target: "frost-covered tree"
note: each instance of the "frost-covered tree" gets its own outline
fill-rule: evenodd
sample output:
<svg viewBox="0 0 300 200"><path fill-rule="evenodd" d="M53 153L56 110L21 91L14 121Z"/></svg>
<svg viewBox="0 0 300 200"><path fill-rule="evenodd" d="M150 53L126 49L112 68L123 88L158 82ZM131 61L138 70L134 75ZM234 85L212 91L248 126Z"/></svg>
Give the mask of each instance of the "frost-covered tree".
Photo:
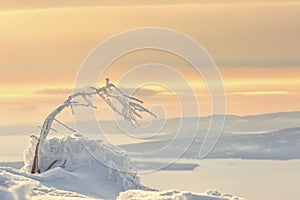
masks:
<svg viewBox="0 0 300 200"><path fill-rule="evenodd" d="M73 113L73 107L80 106L89 107L95 109L96 108L91 101L92 96L98 96L102 98L111 108L115 112L123 116L125 120L129 121L133 126L139 126L136 118L142 118L141 113L144 112L156 117L152 112L142 106L143 101L125 94L118 88L114 84L110 83L108 77L106 80L106 85L100 88L91 87L91 91L87 92L83 91L74 93L68 97L65 101L50 113L46 118L41 129L40 136L37 143L34 154L34 158L32 166L31 173L40 173L42 172L39 166L41 157L40 150L45 140L48 135L52 125L54 121L67 128L73 131L74 130L56 119L56 116L60 113L66 108L70 107ZM116 100L121 106L115 106L113 100ZM83 102L77 102L78 98L81 98Z"/></svg>

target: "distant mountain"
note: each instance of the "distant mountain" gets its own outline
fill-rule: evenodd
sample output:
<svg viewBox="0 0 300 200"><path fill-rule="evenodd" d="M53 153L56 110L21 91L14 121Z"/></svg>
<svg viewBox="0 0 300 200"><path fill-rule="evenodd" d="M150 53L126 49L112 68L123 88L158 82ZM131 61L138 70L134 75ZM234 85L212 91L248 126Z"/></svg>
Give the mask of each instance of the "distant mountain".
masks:
<svg viewBox="0 0 300 200"><path fill-rule="evenodd" d="M285 129L277 131L261 134L222 134L216 145L207 158L230 158L253 159L276 159L281 160L296 159L300 159L300 127L295 128ZM203 141L203 137L199 137L189 146L187 146L189 138L176 138L170 144L171 140L160 140L120 146L122 148L130 152L139 152L141 157L148 157L173 158L177 156L179 152L184 152L182 157L187 158L198 158L199 150ZM163 148L165 150L155 153L148 153ZM173 145L165 149L168 145Z"/></svg>
<svg viewBox="0 0 300 200"><path fill-rule="evenodd" d="M198 129L199 134L205 134L211 117L207 116L208 117L192 118L174 118L165 120L163 119L153 120L149 126L145 126L141 129L132 127L131 125L124 121L99 121L98 124L93 121L85 121L80 123L81 129L81 134L95 134L102 132L110 134L122 134L126 131L133 134L143 134L164 133L164 136L162 134L158 134L158 139L165 137L165 134L174 134L179 129L180 125L184 124L184 131L188 134L195 131L195 125L199 122ZM241 116L231 115L226 115L226 119L223 131L225 133L232 133L236 134L243 133L260 133L295 127L300 127L300 112L282 112L278 113L273 113L258 115ZM0 135L10 135L39 134L39 130L36 125L41 125L42 121L35 124L19 124L3 126L0 126ZM59 125L54 124L53 127L61 133L69 133L69 131ZM71 127L75 127L74 123L68 123ZM100 130L98 125L102 128ZM221 115L216 117L222 117Z"/></svg>

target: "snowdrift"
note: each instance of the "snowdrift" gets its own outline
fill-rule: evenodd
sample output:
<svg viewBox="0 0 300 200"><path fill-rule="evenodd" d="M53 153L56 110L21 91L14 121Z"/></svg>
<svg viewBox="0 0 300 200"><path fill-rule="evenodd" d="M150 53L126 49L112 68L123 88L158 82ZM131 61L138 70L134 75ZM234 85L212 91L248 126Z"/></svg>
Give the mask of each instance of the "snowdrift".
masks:
<svg viewBox="0 0 300 200"><path fill-rule="evenodd" d="M102 140L89 139L78 134L74 134L70 136L56 137L45 140L44 144L40 150L41 154L40 162L40 168L44 171L48 171L45 169L53 168L58 165L68 171L73 171L81 167L88 166L101 164L106 166L112 169L116 169L122 172L127 172L127 175L132 174L133 176L136 172L135 169L131 167L130 162L128 155L124 152L118 151L115 147L102 143ZM36 137L32 136L29 147L23 152L24 162L25 166L21 169L24 171L30 172L31 170L35 147L38 141ZM113 174L113 170L110 170L109 174ZM93 163L97 161L97 164Z"/></svg>
<svg viewBox="0 0 300 200"><path fill-rule="evenodd" d="M123 152L118 151L112 147L101 142L101 140L94 140L83 137L84 136L73 134L75 135L47 139L40 150L41 154L40 167L45 172L41 174L42 178L38 180L48 186L81 193L90 196L99 198L114 198L118 195L120 191L124 191L130 189L147 189L140 184L135 169L131 167L128 155ZM21 170L30 174L33 160L35 147L37 143L37 137L32 137L30 145L24 152L24 161L25 165Z"/></svg>
<svg viewBox="0 0 300 200"><path fill-rule="evenodd" d="M55 184L55 175L51 178L43 175L37 176L31 175L12 168L4 167L0 167L0 200L42 200L40 199L48 200L58 200L62 199L66 200L95 199L69 190L58 189ZM76 186L76 183L72 183L70 187L72 186ZM51 187L45 185L51 185L52 183L53 187ZM65 184L69 184L66 179ZM76 187L73 188L76 190Z"/></svg>
<svg viewBox="0 0 300 200"><path fill-rule="evenodd" d="M161 191L148 191L132 190L128 190L130 191L121 192L117 199L118 200L125 200L144 199L167 200L219 200L241 200L243 199L229 194L223 194L223 195L217 191L211 190L207 191L206 193L200 194L194 194L190 192L183 192L175 190Z"/></svg>
<svg viewBox="0 0 300 200"><path fill-rule="evenodd" d="M71 136L66 136L59 138L51 138L46 140L41 151L40 168L47 171L40 174L30 174L33 160L35 147L38 141L36 137L31 137L31 141L29 146L24 152L24 166L21 170L5 167L0 167L0 200L51 199L123 199L197 199L201 200L222 199L240 199L229 195L222 195L214 190L204 194L193 194L189 192L180 192L175 190L167 191L160 191L149 188L141 184L135 170L131 167L129 158L127 154L117 150L113 147L103 143L101 140L92 140L76 134Z"/></svg>

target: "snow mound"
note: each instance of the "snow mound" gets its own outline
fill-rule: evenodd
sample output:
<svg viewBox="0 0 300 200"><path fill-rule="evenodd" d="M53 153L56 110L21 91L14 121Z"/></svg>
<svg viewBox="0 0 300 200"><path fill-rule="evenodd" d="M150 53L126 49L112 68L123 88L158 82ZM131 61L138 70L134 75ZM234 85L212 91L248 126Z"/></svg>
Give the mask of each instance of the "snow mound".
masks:
<svg viewBox="0 0 300 200"><path fill-rule="evenodd" d="M100 140L95 140L86 138L80 135L75 134L71 136L65 136L58 138L46 139L41 150L40 167L42 171L46 171L35 178L45 185L65 190L69 190L97 198L114 198L122 191L130 189L147 189L139 183L139 179L134 168L131 167L129 158L126 153L118 151L113 147L105 144ZM24 162L25 164L21 171L28 173L30 173L33 161L35 147L38 141L36 137L31 137L30 145L24 152Z"/></svg>
<svg viewBox="0 0 300 200"><path fill-rule="evenodd" d="M38 200L43 199L52 200L50 199L57 200L62 200L60 199L68 200L93 199L93 198L74 192L63 190L58 189L53 187L48 187L44 185L39 181L34 179L38 179L36 176L20 172L20 171L12 168L6 167L0 167L0 199L3 200Z"/></svg>
<svg viewBox="0 0 300 200"><path fill-rule="evenodd" d="M128 156L125 152L117 151L115 147L102 143L102 140L96 140L87 138L77 134L72 134L74 135L68 136L58 137L46 139L41 149L40 166L41 171L47 171L47 169L52 168L56 166L63 166L64 170L71 171L75 170L78 168L86 165L90 165L95 160L111 168L116 169L123 172L128 172L134 174L135 170L130 164L130 160ZM24 171L30 172L31 170L34 154L35 148L38 141L36 137L31 137L30 146L25 150L23 154L25 166L23 168Z"/></svg>
<svg viewBox="0 0 300 200"><path fill-rule="evenodd" d="M127 190L129 191L121 192L117 199L118 200L132 200L137 199L144 200L148 199L159 200L207 200L245 200L242 198L233 196L229 194L220 195L222 194L217 191L213 190L210 190L203 194L194 194L190 192L186 192L174 190L160 191L151 191L131 190Z"/></svg>

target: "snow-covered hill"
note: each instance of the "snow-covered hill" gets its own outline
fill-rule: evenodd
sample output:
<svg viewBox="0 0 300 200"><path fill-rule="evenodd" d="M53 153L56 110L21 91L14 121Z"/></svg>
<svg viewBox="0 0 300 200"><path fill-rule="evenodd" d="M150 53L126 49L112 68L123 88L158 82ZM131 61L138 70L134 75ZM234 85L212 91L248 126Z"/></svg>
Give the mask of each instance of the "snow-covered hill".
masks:
<svg viewBox="0 0 300 200"><path fill-rule="evenodd" d="M24 152L24 160L25 166L20 170L8 167L0 167L0 194L1 200L50 199L127 199L201 199L205 200L210 199L240 199L229 195L222 195L218 192L214 191L210 191L204 194L193 194L189 192L180 192L175 190L169 191L160 191L148 188L139 183L139 179L134 170L131 166L129 157L123 152L121 152L110 146L105 144L98 140L93 140L85 138L79 135L74 135L57 138L47 139L43 146L42 153L41 168L47 172L39 174L30 174L33 157L34 148L37 141L35 137L32 137L31 144Z"/></svg>
<svg viewBox="0 0 300 200"><path fill-rule="evenodd" d="M206 158L230 158L253 159L274 159L279 160L300 159L299 148L300 150L300 127L296 127L294 128L284 129L272 132L257 134L232 134L226 133L222 134L217 143L213 149ZM186 149L186 145L191 139L187 137L165 139L120 146L124 149L131 152L148 152L165 146L172 141L174 146L176 146L176 150L170 148L162 152L141 155L144 157L165 158L176 158L179 152L184 152L183 157L197 159L199 155L199 148L200 148L204 138L200 136L195 139L195 141Z"/></svg>

